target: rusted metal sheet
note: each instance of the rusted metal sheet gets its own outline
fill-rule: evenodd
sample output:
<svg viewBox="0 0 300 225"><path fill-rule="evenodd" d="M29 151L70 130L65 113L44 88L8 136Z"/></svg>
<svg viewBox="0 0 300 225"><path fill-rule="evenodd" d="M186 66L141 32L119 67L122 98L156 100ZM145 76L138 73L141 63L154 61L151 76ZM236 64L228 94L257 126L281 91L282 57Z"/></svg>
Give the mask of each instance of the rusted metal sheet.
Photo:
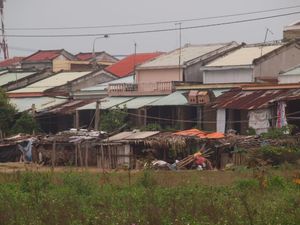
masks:
<svg viewBox="0 0 300 225"><path fill-rule="evenodd" d="M274 102L286 99L293 98L300 98L300 91L297 89L288 89L266 90L244 91L240 89L236 90L233 90L225 93L217 98L215 102L214 108L218 108L239 109L245 109L249 110L254 109L266 108Z"/></svg>

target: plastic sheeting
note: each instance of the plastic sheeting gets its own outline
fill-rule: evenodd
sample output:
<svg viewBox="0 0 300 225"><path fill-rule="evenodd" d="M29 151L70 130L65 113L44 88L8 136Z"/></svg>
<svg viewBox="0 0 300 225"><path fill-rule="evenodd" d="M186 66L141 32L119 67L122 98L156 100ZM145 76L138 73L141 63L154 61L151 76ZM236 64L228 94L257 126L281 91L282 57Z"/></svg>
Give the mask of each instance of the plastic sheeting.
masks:
<svg viewBox="0 0 300 225"><path fill-rule="evenodd" d="M267 132L270 126L269 118L270 120L271 118L271 113L269 109L259 109L261 110L257 110L249 111L248 115L249 117L249 127L255 129L257 135L258 134L259 134Z"/></svg>
<svg viewBox="0 0 300 225"><path fill-rule="evenodd" d="M218 109L217 112L217 132L221 132L223 133L225 132L226 120L226 109Z"/></svg>

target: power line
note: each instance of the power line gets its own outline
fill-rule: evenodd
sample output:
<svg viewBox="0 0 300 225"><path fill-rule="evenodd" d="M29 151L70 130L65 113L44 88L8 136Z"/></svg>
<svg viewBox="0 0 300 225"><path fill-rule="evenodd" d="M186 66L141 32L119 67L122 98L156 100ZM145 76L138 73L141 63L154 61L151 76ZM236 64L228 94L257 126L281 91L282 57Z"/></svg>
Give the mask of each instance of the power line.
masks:
<svg viewBox="0 0 300 225"><path fill-rule="evenodd" d="M87 29L112 28L129 27L146 26L151 25L172 24L181 22L189 22L205 20L218 19L232 17L250 15L271 12L284 10L291 9L299 8L300 6L300 5L295 5L293 6L285 7L263 10L247 12L232 14L228 14L217 16L204 17L187 19L175 20L158 21L154 22L134 23L126 24L114 24L108 25L86 26L81 26L59 27L38 27L32 28L28 27L22 28L6 28L6 30L14 30L25 31L32 30L30 31L39 30L66 30Z"/></svg>
<svg viewBox="0 0 300 225"><path fill-rule="evenodd" d="M164 29L156 29L150 30L132 31L118 32L104 33L99 33L67 34L57 34L53 35L49 34L43 35L36 35L14 34L7 34L6 37L23 38L45 38L76 37L88 37L103 36L108 35L110 36L125 35L139 34L154 33L165 32L176 31L180 29L178 28L168 28ZM203 28L220 26L234 24L243 23L262 20L274 18L300 14L300 11L295 11L297 12L293 12L268 16L255 18L239 20L232 21L226 22L216 23L201 25L182 27L181 30L185 30Z"/></svg>

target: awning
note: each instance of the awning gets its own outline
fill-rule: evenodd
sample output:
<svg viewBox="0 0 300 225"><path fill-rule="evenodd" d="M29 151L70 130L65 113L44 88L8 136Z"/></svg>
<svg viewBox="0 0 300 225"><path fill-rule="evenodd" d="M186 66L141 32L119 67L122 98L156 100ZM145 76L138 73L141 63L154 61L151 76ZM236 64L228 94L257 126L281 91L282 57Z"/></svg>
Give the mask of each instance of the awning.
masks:
<svg viewBox="0 0 300 225"><path fill-rule="evenodd" d="M177 91L172 93L167 96L162 97L156 101L153 102L148 104L148 106L173 106L188 105L188 101L186 97L183 94L187 91Z"/></svg>
<svg viewBox="0 0 300 225"><path fill-rule="evenodd" d="M133 99L119 105L119 107L123 108L124 107L126 106L127 109L138 109L143 107L154 102L155 101L160 100L158 99L165 97L163 96L143 96L141 97L137 97Z"/></svg>
<svg viewBox="0 0 300 225"><path fill-rule="evenodd" d="M134 98L132 97L107 97L105 98L100 100L100 109L108 109L123 103L125 103ZM81 111L82 110L95 110L96 108L96 102L94 102L89 104L88 104L84 106L80 107L75 110L77 110Z"/></svg>

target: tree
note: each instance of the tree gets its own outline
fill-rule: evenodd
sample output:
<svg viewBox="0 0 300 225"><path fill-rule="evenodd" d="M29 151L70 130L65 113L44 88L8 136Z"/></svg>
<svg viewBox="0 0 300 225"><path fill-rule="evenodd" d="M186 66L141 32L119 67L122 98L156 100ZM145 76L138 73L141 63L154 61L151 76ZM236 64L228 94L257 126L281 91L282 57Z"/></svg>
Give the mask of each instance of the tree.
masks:
<svg viewBox="0 0 300 225"><path fill-rule="evenodd" d="M15 108L9 101L9 99L5 92L0 88L0 138L5 135L8 134L25 133L29 133L29 134L33 132L33 130L37 131L38 127L37 123L33 117L27 112L18 113L18 112Z"/></svg>
<svg viewBox="0 0 300 225"><path fill-rule="evenodd" d="M105 112L102 112L102 114L100 117L100 129L104 131L110 132L114 131L119 128L126 124L127 115L127 111L126 107L123 109L122 109L118 107Z"/></svg>
<svg viewBox="0 0 300 225"><path fill-rule="evenodd" d="M38 124L37 123L35 119L34 119L32 115L31 115L27 112L22 112L20 116L16 121L11 130L11 133L15 133L13 134L20 133L28 133L30 134L34 132L32 131L36 131L39 130Z"/></svg>
<svg viewBox="0 0 300 225"><path fill-rule="evenodd" d="M16 111L15 107L11 104L10 103L8 98L5 92L0 88L0 132L2 135L8 133L9 133L10 129L13 125L14 121L14 117L17 111Z"/></svg>

